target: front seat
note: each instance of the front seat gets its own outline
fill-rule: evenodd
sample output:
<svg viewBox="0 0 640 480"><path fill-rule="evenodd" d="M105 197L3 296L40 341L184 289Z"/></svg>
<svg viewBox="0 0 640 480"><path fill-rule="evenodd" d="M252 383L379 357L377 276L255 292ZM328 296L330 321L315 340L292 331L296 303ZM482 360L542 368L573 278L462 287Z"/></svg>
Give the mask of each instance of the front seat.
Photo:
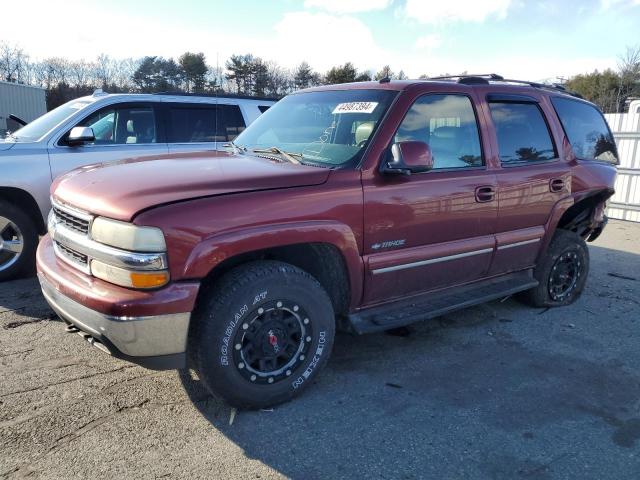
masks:
<svg viewBox="0 0 640 480"><path fill-rule="evenodd" d="M357 146L369 139L370 136L374 128L375 124L374 122L364 122L357 126L355 133L355 145Z"/></svg>

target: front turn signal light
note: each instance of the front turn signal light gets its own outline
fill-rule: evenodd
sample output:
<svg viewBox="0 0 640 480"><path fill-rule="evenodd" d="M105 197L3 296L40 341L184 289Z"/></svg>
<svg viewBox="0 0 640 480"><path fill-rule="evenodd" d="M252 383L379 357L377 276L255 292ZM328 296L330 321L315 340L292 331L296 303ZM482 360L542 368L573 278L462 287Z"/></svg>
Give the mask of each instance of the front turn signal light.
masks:
<svg viewBox="0 0 640 480"><path fill-rule="evenodd" d="M95 277L120 286L143 289L157 288L163 286L169 282L170 276L168 271L132 271L110 265L94 259L91 262L91 274Z"/></svg>
<svg viewBox="0 0 640 480"><path fill-rule="evenodd" d="M154 288L162 286L169 282L169 272L130 272L131 283L132 287L137 288Z"/></svg>

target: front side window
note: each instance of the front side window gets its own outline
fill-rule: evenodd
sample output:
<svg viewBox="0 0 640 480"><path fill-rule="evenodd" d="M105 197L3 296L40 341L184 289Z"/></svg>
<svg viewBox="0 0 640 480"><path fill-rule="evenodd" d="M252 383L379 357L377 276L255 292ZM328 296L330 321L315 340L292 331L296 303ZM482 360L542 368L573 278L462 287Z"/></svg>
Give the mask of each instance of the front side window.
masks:
<svg viewBox="0 0 640 480"><path fill-rule="evenodd" d="M463 95L441 95L427 95L420 98L412 105L395 135L395 142L408 141L420 141L428 144L431 150L435 169L443 169L477 167L483 165L478 127L475 114L470 99Z"/></svg>
<svg viewBox="0 0 640 480"><path fill-rule="evenodd" d="M535 103L490 102L490 109L497 136L500 160L504 164L512 164L551 160L557 157L549 131L540 109Z"/></svg>
<svg viewBox="0 0 640 480"><path fill-rule="evenodd" d="M250 150L277 148L286 152L297 154L302 163L318 164L322 166L339 166L357 162L371 140L382 117L397 94L397 91L385 90L348 89L350 90L339 90L315 91L289 95L272 106L260 116L237 137L235 143Z"/></svg>
<svg viewBox="0 0 640 480"><path fill-rule="evenodd" d="M100 110L87 117L75 126L92 127L95 138L94 145L148 144L157 142L156 135L156 125L153 107L144 107L111 106Z"/></svg>
<svg viewBox="0 0 640 480"><path fill-rule="evenodd" d="M618 164L618 157L615 141L601 113L593 106L583 102L566 98L552 97L552 103L555 109L576 157L582 159L590 159L603 161Z"/></svg>

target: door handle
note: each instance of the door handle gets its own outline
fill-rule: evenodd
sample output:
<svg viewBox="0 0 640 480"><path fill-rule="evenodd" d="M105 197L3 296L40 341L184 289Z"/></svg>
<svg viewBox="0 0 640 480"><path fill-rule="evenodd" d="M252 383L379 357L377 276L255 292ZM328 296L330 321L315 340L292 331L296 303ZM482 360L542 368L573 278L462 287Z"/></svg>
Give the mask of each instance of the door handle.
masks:
<svg viewBox="0 0 640 480"><path fill-rule="evenodd" d="M563 190L565 186L565 181L561 178L555 178L550 180L549 187L551 192L559 192Z"/></svg>
<svg viewBox="0 0 640 480"><path fill-rule="evenodd" d="M490 186L483 186L475 188L475 198L476 202L482 203L489 202L493 200L495 196L495 191L494 187Z"/></svg>

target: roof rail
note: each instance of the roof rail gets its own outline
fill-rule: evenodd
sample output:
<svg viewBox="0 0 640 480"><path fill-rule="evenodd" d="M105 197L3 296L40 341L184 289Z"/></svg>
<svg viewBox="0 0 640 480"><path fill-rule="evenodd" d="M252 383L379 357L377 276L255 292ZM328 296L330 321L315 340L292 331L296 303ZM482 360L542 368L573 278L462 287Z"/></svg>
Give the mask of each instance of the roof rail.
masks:
<svg viewBox="0 0 640 480"><path fill-rule="evenodd" d="M558 83L549 84L522 80L510 79L506 79L502 76L494 73L488 74L474 74L472 75L466 74L431 77L428 80L450 80L457 79L457 83L471 85L484 84L488 84L491 82L500 82L526 85L535 88L557 90L578 98L584 98L579 94L569 90L563 85Z"/></svg>
<svg viewBox="0 0 640 480"><path fill-rule="evenodd" d="M153 95L160 95L183 96L206 97L228 98L241 99L256 100L273 101L277 101L278 98L262 96L256 96L235 94L225 93L191 93L176 91L166 91L162 92L154 92Z"/></svg>

